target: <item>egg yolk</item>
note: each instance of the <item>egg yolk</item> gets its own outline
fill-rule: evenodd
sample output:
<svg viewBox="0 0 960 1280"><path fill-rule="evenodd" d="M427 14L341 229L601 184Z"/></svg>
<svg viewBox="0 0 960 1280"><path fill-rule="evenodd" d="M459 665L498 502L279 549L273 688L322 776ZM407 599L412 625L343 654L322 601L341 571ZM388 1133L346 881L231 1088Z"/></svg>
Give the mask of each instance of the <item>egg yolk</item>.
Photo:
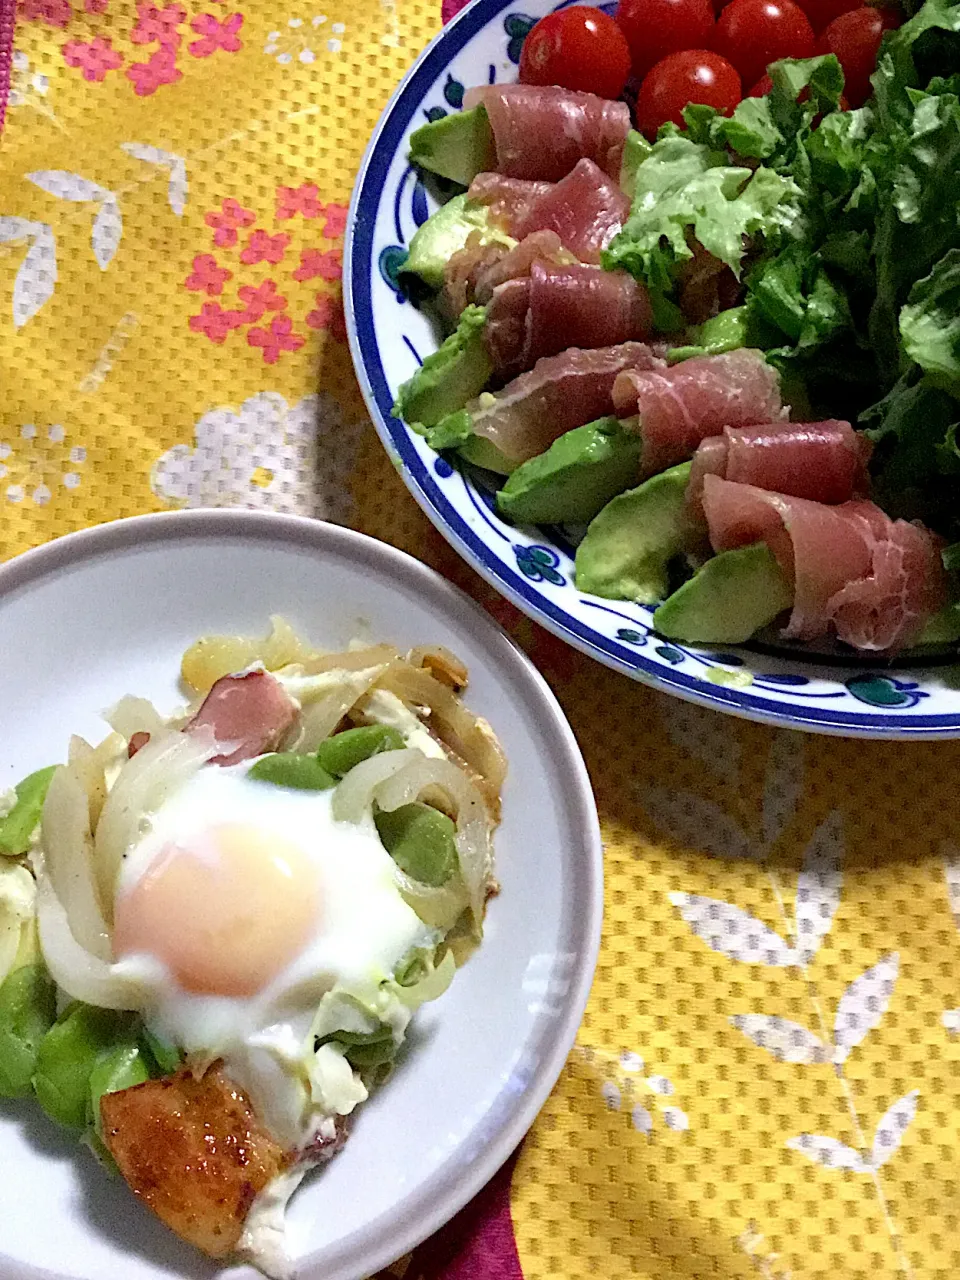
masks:
<svg viewBox="0 0 960 1280"><path fill-rule="evenodd" d="M317 870L303 849L268 832L245 826L224 824L210 829L189 845L167 844L159 851L142 877L116 900L114 925L114 952L117 959L134 954L149 954L164 963L183 989L194 993L228 996L250 996L267 986L303 949L317 925L321 905Z"/></svg>

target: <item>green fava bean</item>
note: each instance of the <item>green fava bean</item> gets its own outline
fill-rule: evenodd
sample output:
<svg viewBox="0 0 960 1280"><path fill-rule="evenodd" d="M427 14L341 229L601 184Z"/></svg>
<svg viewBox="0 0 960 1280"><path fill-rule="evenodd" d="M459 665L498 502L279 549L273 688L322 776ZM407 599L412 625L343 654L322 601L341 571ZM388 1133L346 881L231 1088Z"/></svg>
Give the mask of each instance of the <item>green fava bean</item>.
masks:
<svg viewBox="0 0 960 1280"><path fill-rule="evenodd" d="M418 882L431 887L438 887L444 884L455 871L458 860L455 842L455 824L447 815L421 802L412 802L390 812L379 810L375 813L375 822L381 841L401 870Z"/></svg>
<svg viewBox="0 0 960 1280"><path fill-rule="evenodd" d="M40 820L47 791L56 766L51 766L32 773L15 787L16 802L13 808L0 822L0 854L18 856L28 851L32 835Z"/></svg>
<svg viewBox="0 0 960 1280"><path fill-rule="evenodd" d="M274 754L262 757L249 770L248 777L279 786L301 790L326 790L335 786L336 781L314 756L290 752Z"/></svg>
<svg viewBox="0 0 960 1280"><path fill-rule="evenodd" d="M40 1043L56 1019L54 984L43 964L27 964L11 972L0 986L0 1096L17 1097L29 1093Z"/></svg>
<svg viewBox="0 0 960 1280"><path fill-rule="evenodd" d="M87 1103L87 1123L93 1125L98 1137L102 1138L102 1124L100 1102L103 1095L124 1090L145 1082L151 1077L145 1058L136 1041L126 1041L115 1046L100 1057L90 1074Z"/></svg>
<svg viewBox="0 0 960 1280"><path fill-rule="evenodd" d="M167 1074L175 1072L181 1064L181 1055L179 1049L175 1046L157 1036L144 1026L141 1033L142 1045L156 1064L160 1073Z"/></svg>
<svg viewBox="0 0 960 1280"><path fill-rule="evenodd" d="M38 1101L52 1119L68 1127L82 1129L86 1122L91 1075L102 1053L114 1046L127 1018L122 1014L79 1003L68 1007L40 1042L33 1084Z"/></svg>
<svg viewBox="0 0 960 1280"><path fill-rule="evenodd" d="M322 766L337 777L342 777L358 764L376 754L387 751L402 749L405 744L402 735L394 728L381 725L369 725L343 731L324 741L317 750L316 757Z"/></svg>

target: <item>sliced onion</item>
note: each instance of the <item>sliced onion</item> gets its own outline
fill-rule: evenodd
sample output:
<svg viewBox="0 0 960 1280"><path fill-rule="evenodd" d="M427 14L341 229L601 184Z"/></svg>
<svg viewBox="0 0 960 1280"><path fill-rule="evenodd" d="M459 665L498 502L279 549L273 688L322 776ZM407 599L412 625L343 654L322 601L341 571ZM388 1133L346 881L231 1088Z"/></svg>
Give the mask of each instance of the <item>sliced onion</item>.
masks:
<svg viewBox="0 0 960 1280"><path fill-rule="evenodd" d="M70 766L60 766L52 777L43 808L41 836L46 872L61 903L71 932L77 943L94 956L106 961L111 955L110 937L98 896L93 870L88 796L78 775Z"/></svg>
<svg viewBox="0 0 960 1280"><path fill-rule="evenodd" d="M327 671L339 669L355 671L368 667L387 664L399 658L399 653L393 646L386 644L377 645L334 653L330 653L303 660L299 663L302 667L305 674L319 674Z"/></svg>
<svg viewBox="0 0 960 1280"><path fill-rule="evenodd" d="M450 797L456 808L456 842L462 878L467 891L468 902L477 930L481 926L486 895L493 864L489 816L482 794L461 768L449 761L420 756L401 771L392 774L375 788L374 799L381 809L392 811L419 798L425 790L433 786L439 787ZM427 887L421 885L418 889L425 898Z"/></svg>
<svg viewBox="0 0 960 1280"><path fill-rule="evenodd" d="M427 706L432 714L432 725L443 741L490 785L492 791L498 795L506 774L506 761L501 747L487 722L469 711L450 688L435 678L427 671L404 662L395 664L380 680L379 686L397 694L407 705Z"/></svg>
<svg viewBox="0 0 960 1280"><path fill-rule="evenodd" d="M300 715L300 732L297 738L296 749L301 752L313 751L334 732L337 726L359 699L363 697L382 675L386 668L381 664L372 667L355 670L344 670L344 678L339 684L316 700L305 705ZM298 695L293 688L294 697Z"/></svg>
<svg viewBox="0 0 960 1280"><path fill-rule="evenodd" d="M375 792L379 785L407 766L426 759L418 749L406 748L397 750L379 753L354 766L337 786L332 799L332 813L335 820L346 822L357 823L366 815L371 813Z"/></svg>
<svg viewBox="0 0 960 1280"><path fill-rule="evenodd" d="M127 742L121 733L113 732L94 748L82 738L74 735L71 739L68 752L68 764L84 788L88 799L90 828L94 830L105 801L108 789L107 770L112 767L118 769L126 758Z"/></svg>
<svg viewBox="0 0 960 1280"><path fill-rule="evenodd" d="M57 896L42 863L37 878L37 909L40 941L46 965L58 986L73 998L104 1008L127 1010L137 1009L142 1002L142 989L139 983L113 972L111 965L90 953L77 940L72 931L63 905Z"/></svg>
<svg viewBox="0 0 960 1280"><path fill-rule="evenodd" d="M147 733L152 737L164 733L169 727L151 702L143 698L127 695L103 715L110 727L121 735L128 741L137 732Z"/></svg>
<svg viewBox="0 0 960 1280"><path fill-rule="evenodd" d="M442 886L428 886L414 879L397 867L395 871L395 880L402 897L415 912L421 921L429 927L445 931L451 928L463 912L470 904L466 887L461 875L455 873Z"/></svg>
<svg viewBox="0 0 960 1280"><path fill-rule="evenodd" d="M94 865L104 907L111 917L117 879L124 855L140 834L143 819L157 809L167 797L185 782L207 761L224 749L208 728L202 728L188 733L172 732L155 737L123 766L106 800L95 833Z"/></svg>
<svg viewBox="0 0 960 1280"><path fill-rule="evenodd" d="M410 651L407 660L413 667L425 669L437 679L456 690L461 691L467 687L469 674L465 664L445 646L437 644L416 647Z"/></svg>

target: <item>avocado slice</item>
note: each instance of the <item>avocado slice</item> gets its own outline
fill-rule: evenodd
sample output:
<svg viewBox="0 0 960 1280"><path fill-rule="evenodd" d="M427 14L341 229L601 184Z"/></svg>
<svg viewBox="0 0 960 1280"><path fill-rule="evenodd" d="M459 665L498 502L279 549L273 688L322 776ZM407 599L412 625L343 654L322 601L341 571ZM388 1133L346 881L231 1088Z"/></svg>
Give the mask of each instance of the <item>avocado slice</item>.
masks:
<svg viewBox="0 0 960 1280"><path fill-rule="evenodd" d="M616 417L606 417L567 432L556 440L547 451L525 462L514 471L497 497L498 509L511 520L528 523L588 523L615 496L631 485L638 475L641 440L637 434L625 429Z"/></svg>
<svg viewBox="0 0 960 1280"><path fill-rule="evenodd" d="M766 543L760 542L739 549L721 553L710 559L657 609L653 617L654 628L665 637L691 642L734 644L744 642L793 604L793 587Z"/></svg>
<svg viewBox="0 0 960 1280"><path fill-rule="evenodd" d="M653 147L642 134L635 130L630 130L627 136L622 157L619 179L620 188L632 202L636 194L636 184L637 172L640 166L649 156Z"/></svg>
<svg viewBox="0 0 960 1280"><path fill-rule="evenodd" d="M469 110L448 115L420 127L410 137L410 160L418 166L467 187L478 173L493 170L496 166L496 151L494 137L487 113L482 105Z"/></svg>
<svg viewBox="0 0 960 1280"><path fill-rule="evenodd" d="M486 308L470 305L463 311L457 328L436 351L427 356L413 377L400 386L392 412L394 417L429 428L433 427L448 415L455 414L480 393L492 375L493 370L483 339Z"/></svg>
<svg viewBox="0 0 960 1280"><path fill-rule="evenodd" d="M459 444L458 451L464 459L475 465L502 475L508 476L518 468L517 460L508 458L488 439L482 436L471 434Z"/></svg>
<svg viewBox="0 0 960 1280"><path fill-rule="evenodd" d="M778 344L780 340L773 328L747 304L721 312L690 332L691 344L671 349L667 355L668 362L673 363L694 357L719 354L744 347L756 347L764 350Z"/></svg>
<svg viewBox="0 0 960 1280"><path fill-rule="evenodd" d="M409 253L400 273L401 278L414 275L432 289L438 289L443 285L445 268L452 255L462 249L471 233L480 231L482 243L499 242L511 249L517 242L490 224L490 211L488 206L469 202L466 194L455 197L439 208L417 231L411 240Z"/></svg>
<svg viewBox="0 0 960 1280"><path fill-rule="evenodd" d="M578 589L606 598L629 600L649 604L662 600L668 592L670 561L686 549L693 533L686 508L685 494L691 465L686 462L655 475L638 487L614 497L593 520L577 550L575 561L575 582Z"/></svg>
<svg viewBox="0 0 960 1280"><path fill-rule="evenodd" d="M503 475L508 475L519 466L517 461L506 457L490 440L474 434L472 416L466 408L448 414L434 426L424 430L420 423L411 424L426 438L428 445L439 452L455 448L465 460L476 465Z"/></svg>

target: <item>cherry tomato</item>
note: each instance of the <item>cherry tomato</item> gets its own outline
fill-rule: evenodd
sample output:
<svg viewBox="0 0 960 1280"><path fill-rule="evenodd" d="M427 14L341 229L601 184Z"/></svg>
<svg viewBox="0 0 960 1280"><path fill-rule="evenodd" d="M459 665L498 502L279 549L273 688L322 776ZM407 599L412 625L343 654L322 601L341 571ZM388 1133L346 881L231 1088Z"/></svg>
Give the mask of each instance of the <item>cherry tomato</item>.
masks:
<svg viewBox="0 0 960 1280"><path fill-rule="evenodd" d="M524 41L519 68L519 78L522 83L538 85L558 85L568 89L593 93L608 99L617 99L623 91L631 66L630 50L625 37L615 20L599 9L578 5L549 14L534 25Z"/></svg>
<svg viewBox="0 0 960 1280"><path fill-rule="evenodd" d="M640 80L652 66L672 52L708 46L714 24L714 12L712 0L620 0L616 18L628 42L632 57L633 74Z"/></svg>
<svg viewBox="0 0 960 1280"><path fill-rule="evenodd" d="M863 4L864 0L797 0L799 6L807 16L815 32L819 33L832 21L840 15L858 8Z"/></svg>
<svg viewBox="0 0 960 1280"><path fill-rule="evenodd" d="M813 55L815 42L813 30L803 11L790 0L732 0L719 17L711 46L735 67L745 84L753 84L761 77L769 64L782 58L805 58Z"/></svg>
<svg viewBox="0 0 960 1280"><path fill-rule="evenodd" d="M751 97L765 96L770 93L773 87L772 81L769 74L765 73L750 90L746 96Z"/></svg>
<svg viewBox="0 0 960 1280"><path fill-rule="evenodd" d="M668 121L683 125L682 110L689 103L710 105L728 115L742 98L741 80L734 67L716 53L706 50L686 50L669 55L651 69L643 80L637 99L636 114L638 128L650 138L654 137L659 126Z"/></svg>
<svg viewBox="0 0 960 1280"><path fill-rule="evenodd" d="M845 96L854 107L862 105L871 92L870 77L875 69L881 40L885 31L897 28L902 20L896 9L864 7L842 15L831 22L817 42L816 52L821 54L834 53L840 62L845 76Z"/></svg>

